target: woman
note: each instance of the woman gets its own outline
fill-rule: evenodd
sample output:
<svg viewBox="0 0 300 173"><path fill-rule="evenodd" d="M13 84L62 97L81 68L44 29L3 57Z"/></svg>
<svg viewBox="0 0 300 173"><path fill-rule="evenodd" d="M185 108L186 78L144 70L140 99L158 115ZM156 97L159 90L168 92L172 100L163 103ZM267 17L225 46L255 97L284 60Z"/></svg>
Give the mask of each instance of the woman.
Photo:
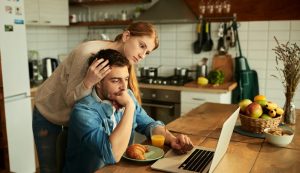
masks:
<svg viewBox="0 0 300 173"><path fill-rule="evenodd" d="M34 137L37 149L41 173L50 172L56 172L56 140L58 135L62 129L62 126L66 126L69 120L71 109L76 101L90 94L93 86L101 80L104 76L110 72L110 68L107 61L103 62L103 59L95 61L88 67L87 61L90 56L102 49L111 49L119 51L124 56L128 59L131 64L136 64L152 51L158 47L158 40L156 31L153 25L144 22L132 23L123 33L122 33L117 36L114 41L91 41L83 43L76 47L69 55L67 59L60 64L51 76L40 86L35 98L35 107L33 113L33 129ZM133 92L136 98L140 99L134 68L131 68L130 73L129 87Z"/></svg>

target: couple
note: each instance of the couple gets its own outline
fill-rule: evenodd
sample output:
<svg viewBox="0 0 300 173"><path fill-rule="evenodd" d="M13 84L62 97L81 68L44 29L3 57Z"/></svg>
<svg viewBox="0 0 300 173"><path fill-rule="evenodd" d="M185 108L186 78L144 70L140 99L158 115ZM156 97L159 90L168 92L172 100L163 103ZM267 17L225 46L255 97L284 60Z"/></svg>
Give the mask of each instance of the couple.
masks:
<svg viewBox="0 0 300 173"><path fill-rule="evenodd" d="M137 22L130 25L112 41L106 41L100 40L84 42L71 51L67 59L62 62L51 75L39 88L35 97L35 104L33 114L33 132L38 155L40 170L41 173L51 173L56 172L56 143L63 126L70 126L70 143L67 155L67 167L70 172L87 172L105 165L117 162L130 142L132 131L136 130L149 136L149 130L152 128L154 133L159 133L162 126L161 122L156 122L145 114L144 110L138 105L141 103L140 94L133 64L136 64L142 60L159 46L158 37L155 27L151 24L146 22ZM179 135L175 137L168 132L166 143L171 145L172 148L181 149L187 144L191 143L190 139L184 135ZM124 57L131 63L130 68L126 65L117 65L125 60L119 62L110 60L111 56ZM82 151L89 153L89 159L88 167L79 163ZM117 78L112 78L114 73L111 72L113 68L119 72L124 66L129 77L125 78L123 72L118 74ZM106 50L111 49L118 52L110 52L108 56L100 59L96 58L103 53L96 53L100 50ZM72 110L76 102L78 102L73 112L72 122L69 121ZM94 54L96 59L88 64L87 61ZM79 170L80 164L85 171ZM88 118L89 119L80 119L76 120L76 118ZM131 91L127 92L127 86ZM76 127L73 132L72 127ZM78 141L71 142L76 139ZM79 150L83 146L83 150Z"/></svg>

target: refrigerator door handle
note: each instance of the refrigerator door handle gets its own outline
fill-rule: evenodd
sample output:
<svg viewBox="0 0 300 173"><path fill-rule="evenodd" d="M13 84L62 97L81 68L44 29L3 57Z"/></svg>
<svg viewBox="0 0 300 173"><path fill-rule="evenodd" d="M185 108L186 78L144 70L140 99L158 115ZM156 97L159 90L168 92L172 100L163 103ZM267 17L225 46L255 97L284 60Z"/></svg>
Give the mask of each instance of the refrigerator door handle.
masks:
<svg viewBox="0 0 300 173"><path fill-rule="evenodd" d="M12 102L13 101L22 99L30 97L27 92L23 92L25 93L22 93L10 96L4 98L5 102Z"/></svg>

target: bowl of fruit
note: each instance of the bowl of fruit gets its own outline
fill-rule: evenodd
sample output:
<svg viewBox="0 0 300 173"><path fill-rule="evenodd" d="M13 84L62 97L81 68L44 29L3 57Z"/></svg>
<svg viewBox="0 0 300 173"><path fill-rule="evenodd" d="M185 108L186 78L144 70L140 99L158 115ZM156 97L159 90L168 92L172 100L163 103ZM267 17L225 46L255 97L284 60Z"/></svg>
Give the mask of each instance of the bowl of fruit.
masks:
<svg viewBox="0 0 300 173"><path fill-rule="evenodd" d="M271 101L268 101L265 96L261 95L256 95L258 96L255 96L253 101L249 99L244 99L239 102L240 110L240 115L239 115L241 122L241 127L243 130L255 133L264 133L264 129L269 128L277 128L279 125L281 121L284 112L282 108L281 108L275 103Z"/></svg>
<svg viewBox="0 0 300 173"><path fill-rule="evenodd" d="M276 127L278 128L268 128L264 129L264 133L267 141L272 144L276 146L283 147L284 147L291 143L292 140L294 136L294 131L292 129L285 127L286 128L280 127Z"/></svg>

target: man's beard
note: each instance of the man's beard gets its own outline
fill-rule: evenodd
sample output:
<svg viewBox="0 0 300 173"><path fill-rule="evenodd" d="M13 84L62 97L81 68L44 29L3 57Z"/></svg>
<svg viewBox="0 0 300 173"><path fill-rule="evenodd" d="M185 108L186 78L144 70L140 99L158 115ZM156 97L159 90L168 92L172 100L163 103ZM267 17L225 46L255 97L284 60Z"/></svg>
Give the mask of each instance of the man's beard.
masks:
<svg viewBox="0 0 300 173"><path fill-rule="evenodd" d="M102 90L103 96L105 100L109 100L112 104L117 110L123 107L123 106L118 103L114 98L114 97L119 96L123 94L124 90L120 90L117 92L115 92L111 93L111 94L106 91L102 88Z"/></svg>

